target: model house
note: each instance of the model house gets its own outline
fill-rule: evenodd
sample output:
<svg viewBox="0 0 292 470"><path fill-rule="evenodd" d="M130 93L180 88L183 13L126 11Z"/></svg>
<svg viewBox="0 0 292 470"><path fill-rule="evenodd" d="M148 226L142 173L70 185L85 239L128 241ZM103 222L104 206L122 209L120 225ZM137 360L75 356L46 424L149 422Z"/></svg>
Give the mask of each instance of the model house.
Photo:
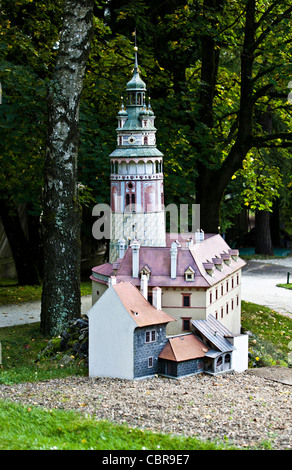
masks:
<svg viewBox="0 0 292 470"><path fill-rule="evenodd" d="M247 344L241 333L241 270L245 263L238 257L238 250L231 249L219 234L206 234L201 230L193 234L165 233L165 220L163 180L163 155L156 147L156 129L154 125L155 117L150 105L150 99L146 107L146 86L139 76L137 51L135 47L135 63L133 76L126 86L126 108L123 102L118 114L117 147L111 155L111 207L112 225L109 262L92 268L92 308L89 313L91 329L90 334L90 373L98 375L122 376L128 378L138 377L136 358L141 354L145 360L152 357L151 373L163 372L167 375L180 375L189 368L195 373L206 369L207 357L209 371L215 373L221 370L237 370L236 361L244 357L240 370L247 364ZM156 321L152 324L155 337L155 353L149 355L145 348L147 343L145 333L150 324L139 324L140 320L147 316L143 309L149 313L149 321L155 317ZM131 294L139 303L139 314L135 317L125 306L124 292L126 288L129 303ZM211 332L214 321L216 326L216 337L205 335L200 329L203 325ZM221 336L225 338L219 344L217 339ZM169 335L182 337L169 339ZM106 354L107 360L100 360ZM119 358L116 348L121 351Z"/></svg>
<svg viewBox="0 0 292 470"><path fill-rule="evenodd" d="M204 372L214 375L224 372L241 371L247 369L244 360L239 362L234 359L234 354L239 351L241 357L247 359L246 355L242 354L246 345L246 335L234 336L217 320L210 314L207 320L199 320L192 322L192 332L180 335L168 337L166 333L166 325L176 320L161 310L160 303L161 290L157 287L152 306L132 283L122 281L110 287L89 311L89 376L112 377L124 379L139 379L159 374L165 376L177 378Z"/></svg>

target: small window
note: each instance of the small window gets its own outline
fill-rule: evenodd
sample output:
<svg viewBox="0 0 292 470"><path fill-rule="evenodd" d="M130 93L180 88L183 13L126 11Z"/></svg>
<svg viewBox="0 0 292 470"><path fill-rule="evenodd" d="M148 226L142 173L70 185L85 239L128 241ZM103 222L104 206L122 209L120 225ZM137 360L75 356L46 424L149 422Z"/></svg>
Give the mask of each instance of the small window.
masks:
<svg viewBox="0 0 292 470"><path fill-rule="evenodd" d="M212 292L210 292L210 304L212 304Z"/></svg>
<svg viewBox="0 0 292 470"><path fill-rule="evenodd" d="M223 291L224 287L223 289L223 283L221 286L221 296L223 296L223 295L224 289Z"/></svg>
<svg viewBox="0 0 292 470"><path fill-rule="evenodd" d="M215 293L215 298L217 301L218 297L218 288L216 288Z"/></svg>
<svg viewBox="0 0 292 470"><path fill-rule="evenodd" d="M226 314L230 313L229 312L229 305L230 304L226 303Z"/></svg>
<svg viewBox="0 0 292 470"><path fill-rule="evenodd" d="M221 307L221 318L223 318L223 307Z"/></svg>
<svg viewBox="0 0 292 470"><path fill-rule="evenodd" d="M156 340L156 330L147 330L145 336L145 341L146 343L155 342Z"/></svg>
<svg viewBox="0 0 292 470"><path fill-rule="evenodd" d="M217 321L218 319L218 311L215 311L215 317Z"/></svg>
<svg viewBox="0 0 292 470"><path fill-rule="evenodd" d="M191 301L190 303L191 298L191 294L183 294L183 299L182 306L185 307L190 307L191 305Z"/></svg>
<svg viewBox="0 0 292 470"><path fill-rule="evenodd" d="M153 357L148 357L148 368L152 368L153 366Z"/></svg>
<svg viewBox="0 0 292 470"><path fill-rule="evenodd" d="M190 318L188 317L186 318L182 318L182 327L183 331L190 331Z"/></svg>
<svg viewBox="0 0 292 470"><path fill-rule="evenodd" d="M231 310L235 309L234 308L234 299L232 299L231 302Z"/></svg>

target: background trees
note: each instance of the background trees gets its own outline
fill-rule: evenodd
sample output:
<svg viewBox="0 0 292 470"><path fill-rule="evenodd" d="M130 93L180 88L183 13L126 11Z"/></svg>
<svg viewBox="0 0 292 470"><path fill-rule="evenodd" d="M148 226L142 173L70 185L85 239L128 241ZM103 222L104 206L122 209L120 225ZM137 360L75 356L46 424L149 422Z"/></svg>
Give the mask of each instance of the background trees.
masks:
<svg viewBox="0 0 292 470"><path fill-rule="evenodd" d="M292 37L290 28L292 8L288 1L241 0L237 1L213 0L108 0L94 2L93 38L84 78L84 86L80 104L78 173L79 195L83 210L82 230L91 235L91 206L97 202L109 202L109 154L115 147L115 117L125 85L130 76L133 62L133 30L137 29L140 69L148 87L157 119L158 144L165 156L164 164L166 203L201 203L201 226L207 232L228 232L235 214L248 207L260 214L265 213L266 227L270 211L274 216L280 212L287 222L291 221L291 104L287 100L292 73L291 52ZM3 0L1 15L0 79L3 87L3 103L0 107L1 157L1 214L8 234L18 231L17 244L10 239L20 282L35 282L42 277L42 258L44 234L40 222L44 207L43 186L47 120L46 105L48 86L52 78L59 46L64 0L12 0ZM20 204L25 205L28 217L28 232L21 234L17 208ZM257 247L259 252L272 252L267 242L269 230L264 229L259 238L265 245Z"/></svg>

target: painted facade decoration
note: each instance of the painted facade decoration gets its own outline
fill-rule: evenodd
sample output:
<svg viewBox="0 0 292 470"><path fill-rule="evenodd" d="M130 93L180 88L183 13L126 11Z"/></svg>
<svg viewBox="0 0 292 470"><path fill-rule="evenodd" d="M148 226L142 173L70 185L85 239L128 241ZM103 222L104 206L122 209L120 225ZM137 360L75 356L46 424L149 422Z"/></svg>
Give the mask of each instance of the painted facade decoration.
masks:
<svg viewBox="0 0 292 470"><path fill-rule="evenodd" d="M126 107L123 102L118 115L117 148L111 155L111 190L112 232L109 262L92 268L92 308L89 313L91 345L89 359L91 374L118 377L128 361L132 364L123 375L124 378L137 378L136 356L153 357L153 365L143 369L142 377L159 373L176 377L204 371L215 374L233 370L245 370L247 366L247 335L241 335L241 270L245 263L239 257L238 250L231 249L219 234L206 234L202 231L188 234L167 234L165 228L163 181L163 155L156 147L156 129L154 125L155 117L149 101L146 107L146 86L139 76L137 51L135 47L135 63L133 76L126 86ZM130 285L144 298L142 305L148 312L150 307L164 315L164 322L156 323L153 329L155 337L155 353L147 356L145 335L148 325L135 327L135 321L130 322L122 307L120 285ZM115 366L114 352L107 343L113 344L108 338L114 339L116 347L123 338L129 346L123 347L123 354L127 352L127 360L118 359ZM204 335L203 326L212 331L214 321L216 325L216 337ZM124 338L130 331L134 339ZM224 335L224 341L218 343L219 335Z"/></svg>

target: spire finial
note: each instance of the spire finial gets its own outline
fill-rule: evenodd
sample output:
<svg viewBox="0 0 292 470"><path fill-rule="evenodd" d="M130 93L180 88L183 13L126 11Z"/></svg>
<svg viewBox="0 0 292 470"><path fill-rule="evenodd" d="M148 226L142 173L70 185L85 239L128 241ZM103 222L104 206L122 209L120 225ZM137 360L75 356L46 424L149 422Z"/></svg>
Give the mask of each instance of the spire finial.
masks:
<svg viewBox="0 0 292 470"><path fill-rule="evenodd" d="M134 48L135 54L135 59L134 70L138 72L139 72L138 67L138 51L137 42L136 27L133 33L133 35L135 39L135 44Z"/></svg>

